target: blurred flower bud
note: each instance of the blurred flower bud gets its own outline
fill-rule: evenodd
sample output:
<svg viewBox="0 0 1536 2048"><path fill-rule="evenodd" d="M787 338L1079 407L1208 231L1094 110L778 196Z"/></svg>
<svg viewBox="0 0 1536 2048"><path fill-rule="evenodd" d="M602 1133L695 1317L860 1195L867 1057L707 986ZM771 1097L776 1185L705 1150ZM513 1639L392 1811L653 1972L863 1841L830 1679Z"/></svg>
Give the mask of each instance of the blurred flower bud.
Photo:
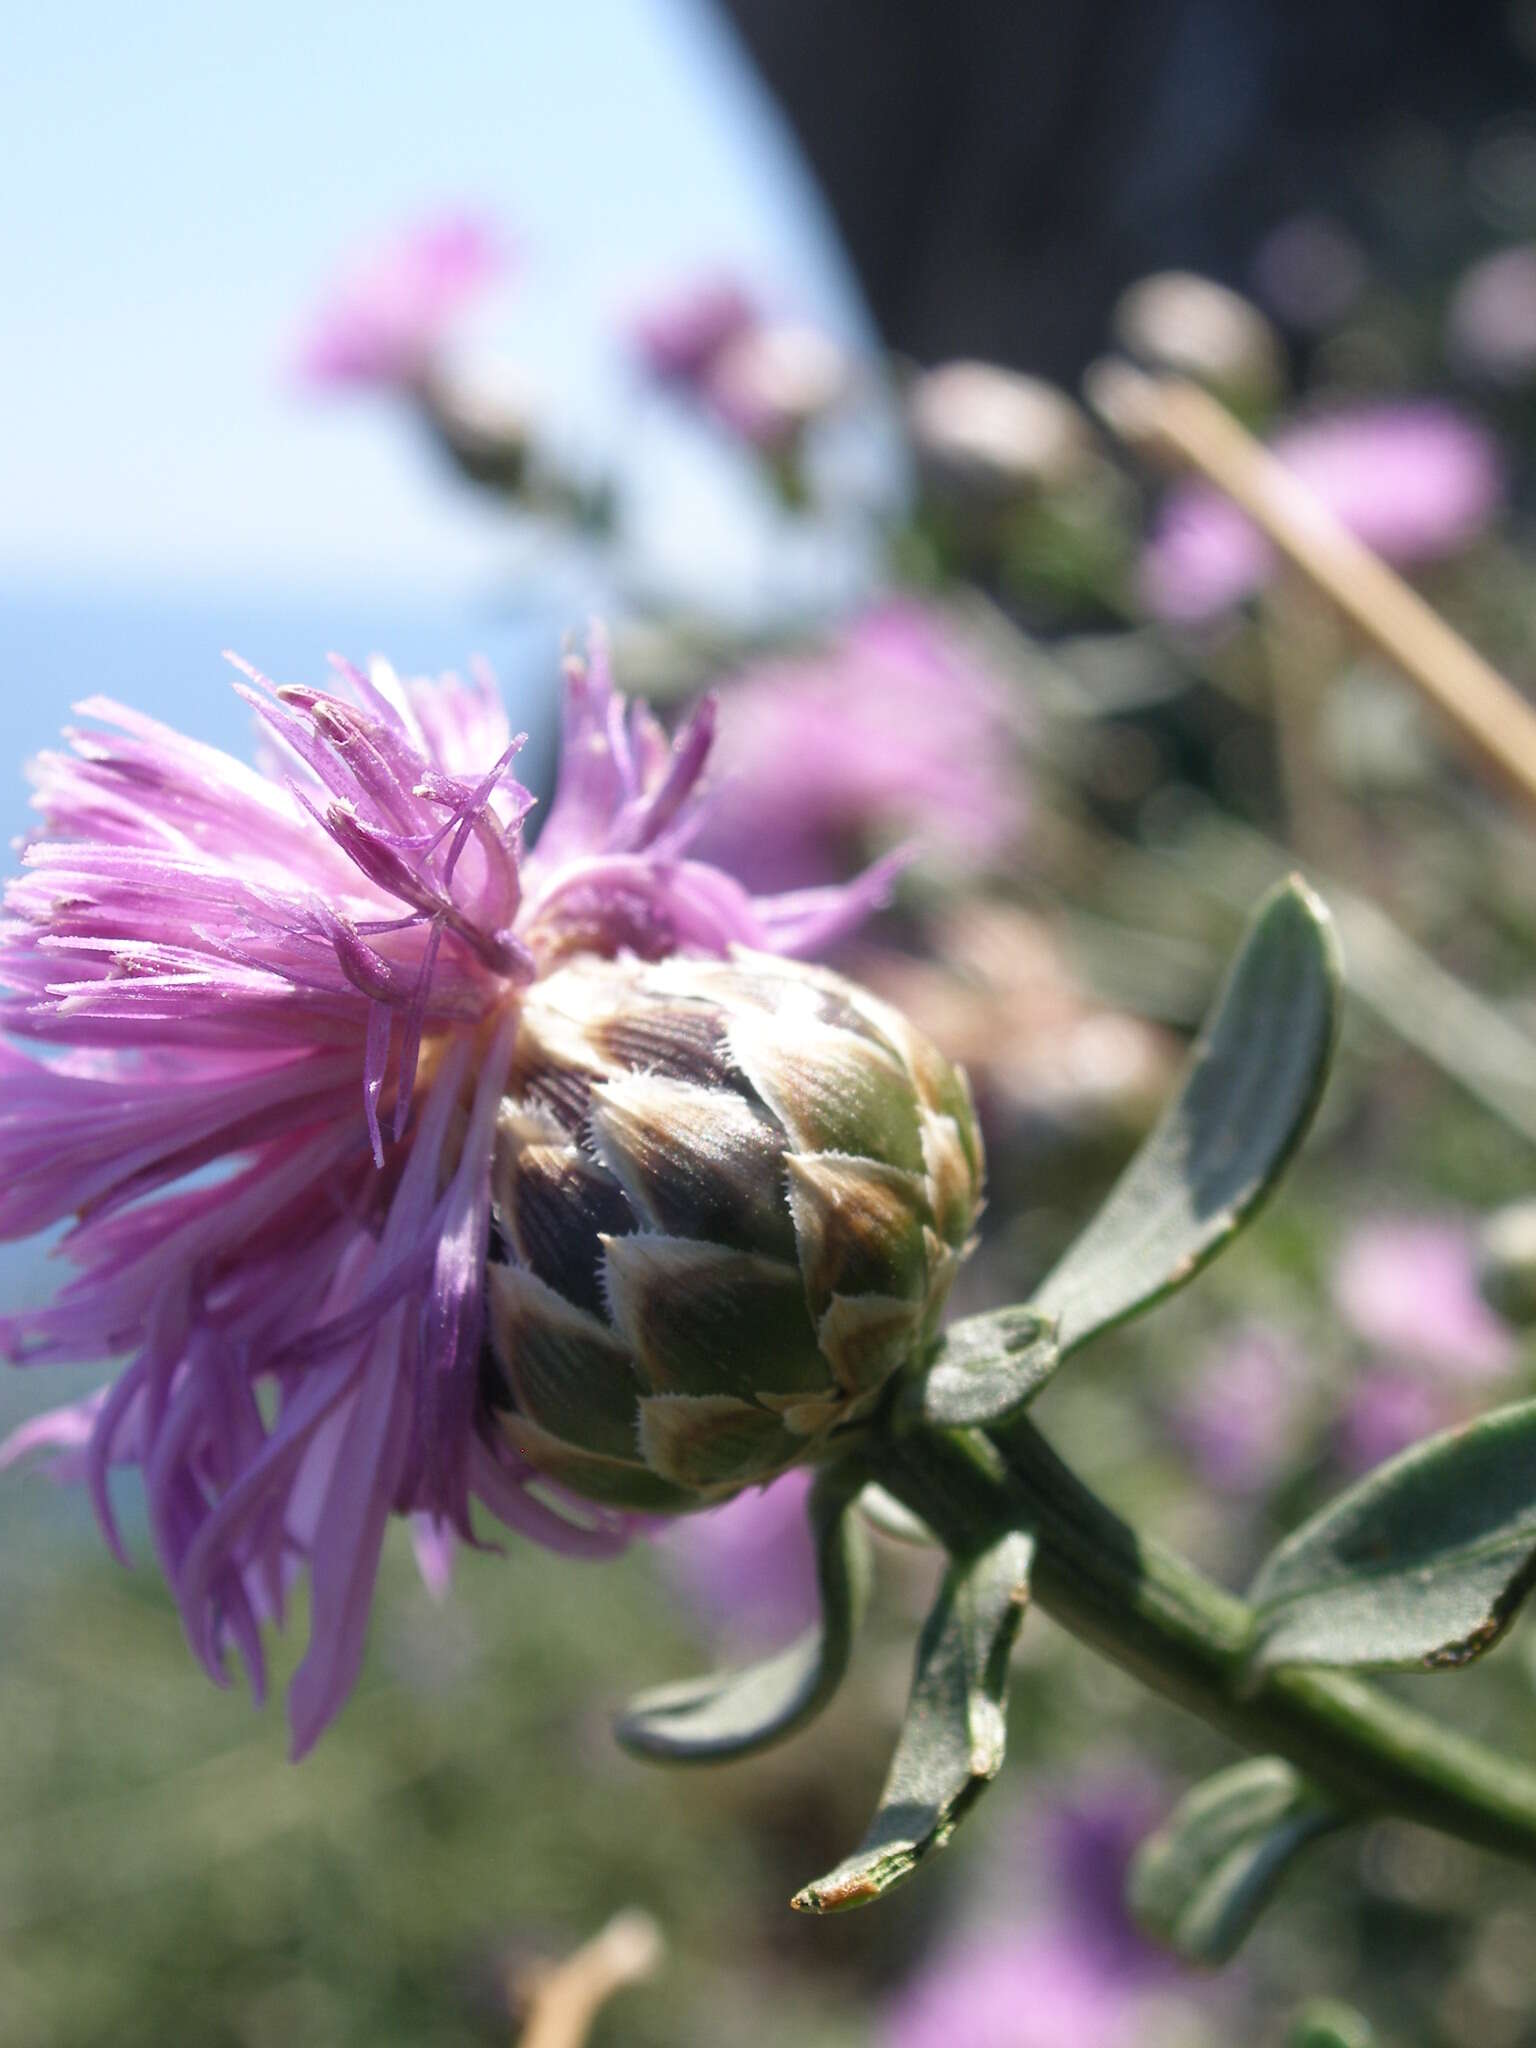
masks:
<svg viewBox="0 0 1536 2048"><path fill-rule="evenodd" d="M1536 1323L1536 1198L1507 1205L1488 1217L1479 1232L1477 1248L1478 1282L1483 1299L1506 1321L1522 1328Z"/></svg>
<svg viewBox="0 0 1536 2048"><path fill-rule="evenodd" d="M502 1427L518 1453L551 1478L606 1504L667 1513L714 1502L827 1452L833 1434L869 1414L887 1380L928 1344L978 1210L983 1164L966 1081L900 1015L839 976L741 951L728 960L572 960L529 989L497 1141L495 1215L510 1262L490 1266L489 1317Z"/></svg>
<svg viewBox="0 0 1536 2048"><path fill-rule="evenodd" d="M1448 352L1458 367L1492 385L1510 389L1524 388L1536 380L1536 244L1525 244L1504 250L1473 265L1464 273L1450 301L1447 318Z"/></svg>
<svg viewBox="0 0 1536 2048"><path fill-rule="evenodd" d="M850 361L841 347L821 330L802 324L772 323L748 326L728 340L713 357L705 381L705 401L720 423L765 453L776 454L790 447L806 429L830 412L846 395L852 382Z"/></svg>
<svg viewBox="0 0 1536 2048"><path fill-rule="evenodd" d="M422 402L428 420L454 462L473 481L515 491L526 475L535 409L534 391L518 364L503 356L458 356L432 371L422 387Z"/></svg>
<svg viewBox="0 0 1536 2048"><path fill-rule="evenodd" d="M1338 222L1323 214L1297 214L1270 232L1260 247L1252 265L1252 281L1270 311L1302 334L1320 335L1344 320L1359 300L1368 280L1367 261L1358 243Z"/></svg>
<svg viewBox="0 0 1536 2048"><path fill-rule="evenodd" d="M1080 471L1092 445L1087 418L1066 393L1044 380L979 361L953 361L919 375L907 395L907 414L914 446L924 479L941 490L1005 498L1059 486Z"/></svg>
<svg viewBox="0 0 1536 2048"><path fill-rule="evenodd" d="M1282 351L1267 318L1245 298L1215 282L1188 272L1163 272L1142 279L1123 294L1115 307L1111 325L1122 348L1150 368L1188 377L1212 390L1235 410L1245 415L1268 412L1277 400L1283 384Z"/></svg>

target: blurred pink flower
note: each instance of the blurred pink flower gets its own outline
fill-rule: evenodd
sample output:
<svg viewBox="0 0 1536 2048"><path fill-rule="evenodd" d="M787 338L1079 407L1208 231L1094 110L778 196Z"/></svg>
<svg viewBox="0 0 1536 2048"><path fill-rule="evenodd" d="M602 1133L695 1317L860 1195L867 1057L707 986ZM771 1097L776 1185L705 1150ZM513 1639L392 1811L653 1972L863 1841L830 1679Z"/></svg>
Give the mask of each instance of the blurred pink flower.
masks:
<svg viewBox="0 0 1536 2048"><path fill-rule="evenodd" d="M1000 855L1021 830L1026 801L1012 733L1018 717L1008 683L956 634L938 612L902 599L869 610L816 653L772 659L749 669L722 691L718 745L722 788L700 842L714 859L727 860L756 886L803 887L848 873L866 842L912 835L928 850L966 864L981 864Z"/></svg>
<svg viewBox="0 0 1536 2048"><path fill-rule="evenodd" d="M1437 1387L1418 1374L1385 1367L1366 1371L1351 1389L1338 1425L1337 1454L1340 1465L1351 1474L1362 1474L1422 1439L1452 1425L1456 1418L1456 1403L1443 1387Z"/></svg>
<svg viewBox="0 0 1536 2048"><path fill-rule="evenodd" d="M309 1645L288 1692L295 1755L314 1743L356 1681L388 1519L410 1516L429 1585L442 1585L453 1539L477 1543L472 1502L513 1530L574 1554L607 1555L624 1542L630 1518L560 1497L507 1443L481 1368L496 1126L512 1075L523 989L574 953L721 956L737 943L788 954L834 937L884 893L888 867L849 888L760 899L691 853L714 719L707 701L670 742L646 709L617 695L599 638L588 661L567 664L561 772L535 847L523 840L532 799L510 772L519 747L490 679L401 680L386 664L341 672L337 692L253 682L241 691L262 721L269 756L260 770L106 699L86 699L65 749L44 754L32 769L40 824L6 890L0 953L0 1026L36 1047L36 1058L0 1040L0 1238L21 1238L68 1219L60 1250L71 1271L52 1302L0 1320L0 1354L35 1371L48 1363L116 1359L112 1386L25 1425L0 1450L0 1463L51 1450L58 1476L87 1484L109 1546L125 1556L110 1489L116 1467L141 1471L153 1542L194 1651L220 1684L233 1648L262 1690L265 1624L283 1620L297 1579L309 1579Z"/></svg>
<svg viewBox="0 0 1536 2048"><path fill-rule="evenodd" d="M1334 1305L1356 1336L1393 1363L1429 1366L1445 1377L1467 1381L1494 1380L1509 1370L1516 1354L1511 1334L1483 1299L1478 1286L1475 1238L1471 1229L1452 1219L1427 1217L1380 1217L1355 1228L1345 1242L1333 1276Z"/></svg>
<svg viewBox="0 0 1536 2048"><path fill-rule="evenodd" d="M728 278L704 278L641 313L630 324L628 341L647 374L660 383L697 389L721 350L737 336L759 322L758 308L742 288Z"/></svg>
<svg viewBox="0 0 1536 2048"><path fill-rule="evenodd" d="M1094 1951L1055 1929L1041 1927L1014 1934L964 1938L941 1953L918 1977L895 2007L882 2037L883 2048L1068 2048L1135 2048L1145 2029L1141 1998L1104 1972Z"/></svg>
<svg viewBox="0 0 1536 2048"><path fill-rule="evenodd" d="M767 1487L743 1493L721 1507L674 1522L657 1535L654 1546L663 1571L716 1634L744 1650L790 1638L809 1625L818 1613L814 1550L806 1511L811 1474L799 1469Z"/></svg>
<svg viewBox="0 0 1536 2048"><path fill-rule="evenodd" d="M1125 1884L1134 1852L1168 1805L1153 1779L1142 1770L1101 1769L1085 1771L1063 1796L1032 1811L1015 1847L1018 1870L1001 1872L996 1889L1010 1899L1014 1916L1020 1888L1036 1887L1045 1904L1038 1916L1002 1930L966 1933L940 1951L915 1977L892 2006L881 2048L1103 2048L1139 2048L1156 2013L1168 2017L1168 1993L1184 1979L1198 1996L1206 1990L1136 1929L1125 1905Z"/></svg>
<svg viewBox="0 0 1536 2048"><path fill-rule="evenodd" d="M1306 1364L1295 1342L1282 1332L1258 1322L1237 1328L1207 1357L1172 1407L1172 1429L1206 1482L1215 1490L1238 1497L1263 1493L1284 1473L1296 1453L1299 1417L1307 1396Z"/></svg>
<svg viewBox="0 0 1536 2048"><path fill-rule="evenodd" d="M470 303L509 266L513 251L501 232L482 218L455 213L419 223L362 257L337 278L314 314L298 353L298 372L305 381L320 386L353 384L413 388L421 383L448 334Z"/></svg>
<svg viewBox="0 0 1536 2048"><path fill-rule="evenodd" d="M791 448L802 431L841 400L851 379L848 358L832 338L813 326L768 319L747 293L730 279L704 279L630 322L630 347L652 380L688 395L717 425L758 451L774 456Z"/></svg>
<svg viewBox="0 0 1536 2048"><path fill-rule="evenodd" d="M1273 441L1273 451L1356 537L1394 564L1411 567L1453 554L1483 533L1504 501L1504 470L1494 438L1472 420L1441 404L1413 403L1379 405L1342 412L1286 430ZM1142 558L1138 577L1143 600L1155 617L1185 626L1208 621L1251 596L1270 579L1276 560L1267 543L1227 499L1203 486L1183 486L1170 493Z"/></svg>

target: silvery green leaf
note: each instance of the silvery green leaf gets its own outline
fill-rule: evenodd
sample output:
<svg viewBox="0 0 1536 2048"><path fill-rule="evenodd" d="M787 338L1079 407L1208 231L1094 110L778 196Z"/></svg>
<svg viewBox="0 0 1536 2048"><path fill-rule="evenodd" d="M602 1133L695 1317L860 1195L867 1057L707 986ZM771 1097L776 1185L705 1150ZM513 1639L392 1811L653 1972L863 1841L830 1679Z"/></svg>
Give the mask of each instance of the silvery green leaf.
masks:
<svg viewBox="0 0 1536 2048"><path fill-rule="evenodd" d="M945 1846L962 1817L998 1771L1003 1760L1008 1659L1023 1615L1034 1543L1025 1532L1012 1532L982 1553L952 1562L918 1645L915 1674L903 1728L873 1822L861 1846L830 1874L804 1888L791 1902L798 1910L825 1914L870 1902L912 1874L926 1855Z"/></svg>
<svg viewBox="0 0 1536 2048"><path fill-rule="evenodd" d="M865 1487L858 1497L858 1510L879 1533L894 1541L920 1547L934 1546L938 1540L923 1521L883 1487L871 1483Z"/></svg>
<svg viewBox="0 0 1536 2048"><path fill-rule="evenodd" d="M1256 1670L1289 1664L1368 1668L1454 1668L1484 1653L1505 1632L1536 1577L1536 1401L1505 1408L1411 1448L1363 1479L1280 1546L1261 1570L1249 1595L1257 1611L1253 1659Z"/></svg>
<svg viewBox="0 0 1536 2048"><path fill-rule="evenodd" d="M933 1362L912 1390L912 1400L925 1424L943 1428L985 1426L1002 1421L1025 1405L1052 1375L1059 1360L1054 1325L1031 1307L1015 1307L962 1320L946 1330Z"/></svg>
<svg viewBox="0 0 1536 2048"><path fill-rule="evenodd" d="M1227 1961L1247 1935L1295 1855L1312 1840L1341 1824L1340 1818L1287 1762L1277 1757L1259 1757L1224 1770L1195 1789L1136 1853L1127 1886L1133 1916L1147 1933L1189 1961L1209 1965Z"/></svg>
<svg viewBox="0 0 1536 2048"><path fill-rule="evenodd" d="M657 1688L635 1699L617 1724L618 1741L635 1755L671 1762L713 1762L745 1755L788 1737L821 1711L842 1681L867 1595L869 1574L867 1537L858 1519L848 1511L860 1486L860 1475L836 1465L822 1472L811 1494L809 1508L816 1553L822 1619L792 1646L750 1667Z"/></svg>
<svg viewBox="0 0 1536 2048"><path fill-rule="evenodd" d="M1030 1306L1057 1323L1062 1357L1105 1328L1142 1311L1190 1279L1245 1223L1270 1189L1302 1138L1322 1091L1336 1034L1340 965L1327 911L1303 883L1295 877L1272 893L1257 912L1217 1003L1190 1055L1178 1095L1114 1187L1102 1209L1036 1292Z"/></svg>

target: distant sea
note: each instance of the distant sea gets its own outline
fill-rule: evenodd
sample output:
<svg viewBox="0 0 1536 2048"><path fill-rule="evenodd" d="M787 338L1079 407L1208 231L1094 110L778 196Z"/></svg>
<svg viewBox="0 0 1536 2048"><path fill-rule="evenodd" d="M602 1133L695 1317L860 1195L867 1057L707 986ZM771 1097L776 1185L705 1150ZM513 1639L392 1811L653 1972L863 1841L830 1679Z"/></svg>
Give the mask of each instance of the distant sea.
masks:
<svg viewBox="0 0 1536 2048"><path fill-rule="evenodd" d="M90 694L109 695L244 757L251 752L253 718L231 687L236 675L221 656L230 647L276 681L324 681L331 650L360 662L379 651L412 673L461 667L475 654L487 656L498 674L515 725L530 732L520 772L535 791L545 788L553 757L555 687L564 619L517 617L465 599L343 596L333 600L268 591L153 593L0 583L0 856L9 868L15 858L6 844L26 828L29 813L22 764L40 748L54 743L73 703ZM0 1246L0 1312L46 1299L66 1274L36 1243ZM0 1428L91 1383L92 1373L11 1373L0 1367Z"/></svg>

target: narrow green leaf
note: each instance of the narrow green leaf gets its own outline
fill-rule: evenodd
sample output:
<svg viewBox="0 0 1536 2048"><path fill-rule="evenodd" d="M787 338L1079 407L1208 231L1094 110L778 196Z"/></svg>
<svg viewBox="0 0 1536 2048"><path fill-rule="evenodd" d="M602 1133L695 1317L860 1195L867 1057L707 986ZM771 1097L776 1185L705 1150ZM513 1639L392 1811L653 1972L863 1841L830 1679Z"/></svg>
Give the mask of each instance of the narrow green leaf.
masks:
<svg viewBox="0 0 1536 2048"><path fill-rule="evenodd" d="M1356 2009L1330 1999L1317 1999L1309 2002L1297 2016L1287 2037L1286 2048L1375 2048L1377 2037L1368 2019Z"/></svg>
<svg viewBox="0 0 1536 2048"><path fill-rule="evenodd" d="M1281 1545L1262 1568L1249 1595L1258 1612L1253 1660L1256 1670L1289 1663L1359 1668L1455 1668L1481 1655L1503 1635L1536 1578L1536 1401L1501 1409L1409 1449L1361 1481Z"/></svg>
<svg viewBox="0 0 1536 2048"><path fill-rule="evenodd" d="M962 1817L995 1775L1003 1759L1008 1658L1023 1615L1034 1544L1029 1534L1014 1531L977 1556L952 1562L918 1645L914 1680L902 1731L874 1819L860 1847L833 1872L803 1889L790 1903L798 1910L823 1914L868 1903L912 1874L924 1857L945 1845Z"/></svg>
<svg viewBox="0 0 1536 2048"><path fill-rule="evenodd" d="M1191 1963L1221 1964L1235 1952L1265 1906L1293 1857L1307 1844L1343 1822L1288 1763L1277 1757L1260 1757L1223 1771L1196 1788L1136 1853L1129 1879L1129 1905L1141 1928Z"/></svg>
<svg viewBox="0 0 1536 2048"><path fill-rule="evenodd" d="M1030 1307L1013 1307L957 1322L945 1332L934 1361L914 1388L912 1397L924 1424L945 1429L998 1423L1025 1405L1053 1374L1058 1356L1054 1326Z"/></svg>
<svg viewBox="0 0 1536 2048"><path fill-rule="evenodd" d="M1218 1001L1190 1055L1178 1095L1121 1177L1097 1216L1038 1289L1030 1306L1056 1323L1062 1357L1103 1329L1144 1310L1187 1281L1240 1229L1265 1197L1302 1138L1321 1094L1336 1034L1340 965L1330 919L1323 905L1297 877L1272 892L1255 916Z"/></svg>
<svg viewBox="0 0 1536 2048"><path fill-rule="evenodd" d="M616 1725L617 1740L631 1753L653 1760L682 1763L713 1762L743 1756L780 1741L807 1723L827 1704L844 1676L869 1587L868 1537L859 1519L849 1512L864 1477L844 1465L827 1468L818 1478L808 1503L816 1551L822 1621L786 1649L753 1666L656 1688L635 1699Z"/></svg>

